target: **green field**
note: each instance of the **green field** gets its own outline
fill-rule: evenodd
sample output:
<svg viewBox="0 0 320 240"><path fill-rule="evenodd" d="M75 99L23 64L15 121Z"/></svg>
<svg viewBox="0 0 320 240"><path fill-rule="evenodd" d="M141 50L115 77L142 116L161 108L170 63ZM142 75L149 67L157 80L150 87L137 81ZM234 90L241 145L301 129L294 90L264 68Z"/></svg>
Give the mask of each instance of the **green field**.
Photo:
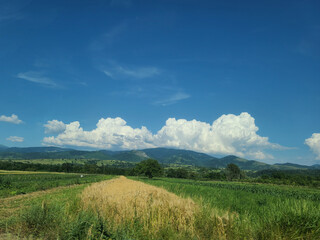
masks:
<svg viewBox="0 0 320 240"><path fill-rule="evenodd" d="M169 191L185 197L190 197L210 209L216 209L221 215L224 210L237 216L233 224L233 229L230 233L228 239L320 239L320 190L310 188L286 186L277 186L262 184L255 184L228 182L207 182L187 180L163 178L155 180L151 180L144 178L140 178L139 180L155 186L162 187Z"/></svg>
<svg viewBox="0 0 320 240"><path fill-rule="evenodd" d="M0 198L29 193L35 191L44 190L61 186L65 186L77 184L81 184L95 182L104 180L107 178L103 175L85 174L67 174L63 173L43 172L34 172L12 171L6 171L0 170Z"/></svg>
<svg viewBox="0 0 320 240"><path fill-rule="evenodd" d="M22 174L16 171L12 172L1 173L0 206L0 236L13 237L29 237L35 239L233 239L320 239L320 191L313 188L230 182L184 180L180 179L160 178L152 179L133 177L131 179L144 182L148 184L163 188L183 198L191 198L196 204L198 209L192 224L193 236L187 229L192 226L187 225L185 232L172 229L170 221L156 233L139 231L142 223L137 217L136 222L115 228L111 223L114 220L83 207L80 197L83 190L93 182L111 179L111 176L101 175L85 175L82 179L79 174L36 173L28 172ZM4 182L11 182L10 187L4 187Z"/></svg>

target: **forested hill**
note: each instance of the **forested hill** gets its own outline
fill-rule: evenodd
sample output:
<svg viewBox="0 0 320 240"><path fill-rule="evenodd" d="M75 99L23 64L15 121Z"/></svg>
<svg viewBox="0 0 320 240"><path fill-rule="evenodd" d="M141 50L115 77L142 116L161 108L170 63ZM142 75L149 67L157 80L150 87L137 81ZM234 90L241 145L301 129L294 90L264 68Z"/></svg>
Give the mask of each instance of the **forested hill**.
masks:
<svg viewBox="0 0 320 240"><path fill-rule="evenodd" d="M273 169L290 170L312 168L312 167L294 164L279 164L271 165L261 162L253 160L249 160L232 155L221 158L217 158L206 154L187 150L183 150L163 148L158 148L138 150L122 151L110 151L106 150L92 151L83 151L71 149L55 147L39 147L19 148L15 147L9 148L0 144L0 159L72 159L77 160L77 159L100 160L117 160L129 162L139 162L146 159L151 158L158 160L160 163L165 164L188 165L203 167L220 168L224 168L227 164L232 163L237 164L242 169L252 170Z"/></svg>

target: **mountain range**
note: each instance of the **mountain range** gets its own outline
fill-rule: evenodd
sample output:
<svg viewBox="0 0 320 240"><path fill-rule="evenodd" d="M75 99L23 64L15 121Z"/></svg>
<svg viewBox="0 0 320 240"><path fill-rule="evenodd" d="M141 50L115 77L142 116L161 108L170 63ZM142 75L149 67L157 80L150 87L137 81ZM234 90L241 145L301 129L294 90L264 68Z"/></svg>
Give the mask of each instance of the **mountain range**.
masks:
<svg viewBox="0 0 320 240"><path fill-rule="evenodd" d="M187 165L192 166L216 168L225 168L229 163L233 163L239 166L241 169L250 170L277 169L282 170L311 169L320 168L320 165L307 166L290 163L280 164L273 164L273 165L253 160L249 160L231 155L220 158L215 157L202 153L186 150L162 148L157 148L137 150L119 151L100 150L96 151L86 151L55 147L29 147L25 148L11 147L7 147L3 145L0 145L0 159L14 160L19 159L71 159L78 160L76 159L99 160L116 160L136 163L149 158L155 159L164 164Z"/></svg>

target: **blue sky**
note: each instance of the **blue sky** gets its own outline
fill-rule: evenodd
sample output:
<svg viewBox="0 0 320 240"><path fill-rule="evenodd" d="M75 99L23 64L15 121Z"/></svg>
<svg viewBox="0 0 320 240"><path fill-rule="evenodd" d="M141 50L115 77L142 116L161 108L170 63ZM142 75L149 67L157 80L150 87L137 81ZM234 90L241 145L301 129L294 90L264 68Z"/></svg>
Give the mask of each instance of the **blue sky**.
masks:
<svg viewBox="0 0 320 240"><path fill-rule="evenodd" d="M89 149L136 149L148 147L170 147L194 150L220 156L231 154L272 163L277 162L291 162L303 164L320 163L320 26L320 1L174 1L99 0L95 1L60 1L2 0L0 4L0 144L8 146L31 146L50 145Z"/></svg>

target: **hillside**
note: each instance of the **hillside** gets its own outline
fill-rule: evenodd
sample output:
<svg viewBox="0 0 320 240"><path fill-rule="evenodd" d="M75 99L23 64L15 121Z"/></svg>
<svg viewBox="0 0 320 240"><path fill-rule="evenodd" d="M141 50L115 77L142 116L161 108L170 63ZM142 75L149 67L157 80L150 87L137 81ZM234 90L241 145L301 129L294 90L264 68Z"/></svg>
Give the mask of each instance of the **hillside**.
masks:
<svg viewBox="0 0 320 240"><path fill-rule="evenodd" d="M8 147L0 144L0 151L8 148Z"/></svg>
<svg viewBox="0 0 320 240"><path fill-rule="evenodd" d="M291 163L270 165L265 163L253 160L249 160L231 155L222 158L218 158L202 153L187 150L183 150L163 148L158 148L138 150L118 151L101 150L95 151L82 151L78 150L54 147L38 147L20 148L14 147L10 148L0 145L0 159L9 159L7 160L22 159L28 160L35 159L58 159L87 160L116 160L136 163L146 159L151 158L158 160L160 163L164 164L187 165L192 166L216 168L225 168L229 163L233 163L239 166L241 169L252 170L275 169L284 170L307 169L312 167L305 166Z"/></svg>

